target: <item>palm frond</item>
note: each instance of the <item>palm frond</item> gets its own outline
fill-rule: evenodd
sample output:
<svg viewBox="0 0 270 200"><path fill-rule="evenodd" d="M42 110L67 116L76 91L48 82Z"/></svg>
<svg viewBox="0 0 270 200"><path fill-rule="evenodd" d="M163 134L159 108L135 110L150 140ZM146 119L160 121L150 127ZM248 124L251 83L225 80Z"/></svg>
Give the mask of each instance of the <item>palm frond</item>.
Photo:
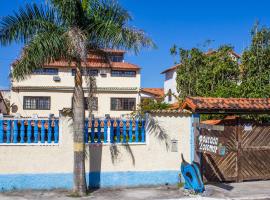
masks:
<svg viewBox="0 0 270 200"><path fill-rule="evenodd" d="M147 47L156 48L156 46L152 40L144 33L144 31L136 29L137 28L132 28L125 26L120 26L116 24L112 21L103 21L99 20L89 26L90 31L89 34L89 39L90 43L93 43L93 45L99 46L103 48L119 48L129 50L133 50L137 54L142 47Z"/></svg>
<svg viewBox="0 0 270 200"><path fill-rule="evenodd" d="M20 59L16 61L13 65L12 73L12 77L17 80L22 80L27 77L27 75L31 74L34 70L42 68L44 65L59 59L70 59L68 52L69 43L68 38L66 34L60 30L52 32L46 32L37 34L25 48L24 48Z"/></svg>
<svg viewBox="0 0 270 200"><path fill-rule="evenodd" d="M94 1L95 3L90 6L91 14L88 16L90 20L87 28L86 29L89 35L89 42L93 45L99 46L105 48L120 48L128 50L133 50L137 54L142 47L157 47L154 43L150 38L146 36L144 32L135 28L131 28L128 24L131 19L131 17L128 12L119 5L116 1L110 0L102 0L100 1Z"/></svg>
<svg viewBox="0 0 270 200"><path fill-rule="evenodd" d="M21 42L26 43L36 34L40 32L51 31L55 29L59 26L61 22L54 9L49 7L39 6L36 4L26 4L25 8L21 8L16 12L12 15L7 16L3 18L0 22L0 41L1 45L8 45L14 42Z"/></svg>
<svg viewBox="0 0 270 200"><path fill-rule="evenodd" d="M86 13L84 10L81 0L50 0L54 8L56 8L61 16L62 20L64 21L67 26L81 26L85 23L86 17L85 19Z"/></svg>

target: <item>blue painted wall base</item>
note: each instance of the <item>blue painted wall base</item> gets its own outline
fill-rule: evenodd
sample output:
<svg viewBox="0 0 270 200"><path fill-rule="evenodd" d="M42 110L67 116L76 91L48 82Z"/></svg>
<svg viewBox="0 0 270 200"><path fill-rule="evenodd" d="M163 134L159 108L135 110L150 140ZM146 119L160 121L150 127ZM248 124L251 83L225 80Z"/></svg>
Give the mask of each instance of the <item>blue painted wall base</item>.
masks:
<svg viewBox="0 0 270 200"><path fill-rule="evenodd" d="M87 179L88 185L92 188L98 188L121 187L131 187L153 185L177 184L179 181L179 174L180 172L176 170L170 171L140 171L118 172L92 172L87 174ZM73 175L70 173L57 173L53 174L14 174L8 175L0 174L0 190L4 191L13 190L38 189L72 189L73 183Z"/></svg>

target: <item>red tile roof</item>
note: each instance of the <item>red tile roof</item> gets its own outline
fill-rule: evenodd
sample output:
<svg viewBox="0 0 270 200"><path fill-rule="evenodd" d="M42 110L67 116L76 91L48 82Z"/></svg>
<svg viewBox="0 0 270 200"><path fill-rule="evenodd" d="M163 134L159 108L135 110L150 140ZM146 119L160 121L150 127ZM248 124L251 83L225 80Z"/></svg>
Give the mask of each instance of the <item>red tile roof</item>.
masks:
<svg viewBox="0 0 270 200"><path fill-rule="evenodd" d="M110 68L122 70L139 70L140 68L140 67L134 64L129 63L125 62L113 62L109 63L103 62L92 62L90 61L86 63L82 63L82 67L95 68ZM68 63L67 61L58 61L45 65L45 67L65 67L69 66L73 68L75 68L75 62Z"/></svg>
<svg viewBox="0 0 270 200"><path fill-rule="evenodd" d="M201 97L188 97L189 98L186 98L184 104L183 102L182 109L185 109L193 111L191 112L202 113L270 113L270 98L223 98Z"/></svg>
<svg viewBox="0 0 270 200"><path fill-rule="evenodd" d="M161 74L164 74L170 71L176 70L177 68L178 67L182 64L178 64L176 65L175 65L161 72Z"/></svg>
<svg viewBox="0 0 270 200"><path fill-rule="evenodd" d="M171 103L169 109L172 110L179 110L181 107L179 102L176 102L172 104Z"/></svg>
<svg viewBox="0 0 270 200"><path fill-rule="evenodd" d="M157 98L162 98L164 95L164 89L162 88L142 88L141 91L155 96Z"/></svg>

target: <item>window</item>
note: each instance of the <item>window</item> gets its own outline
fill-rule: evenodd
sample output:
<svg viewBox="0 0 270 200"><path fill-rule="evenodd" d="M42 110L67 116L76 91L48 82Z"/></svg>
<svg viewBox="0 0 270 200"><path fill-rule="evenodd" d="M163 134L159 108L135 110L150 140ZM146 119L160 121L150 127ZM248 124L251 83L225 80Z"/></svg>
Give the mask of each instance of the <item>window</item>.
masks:
<svg viewBox="0 0 270 200"><path fill-rule="evenodd" d="M110 61L113 62L123 62L123 56L121 55L122 56L116 55L112 55L110 56L109 57Z"/></svg>
<svg viewBox="0 0 270 200"><path fill-rule="evenodd" d="M83 70L82 71L82 75L85 76L98 76L98 70L89 69L85 69ZM74 69L72 69L72 76L75 76L76 70Z"/></svg>
<svg viewBox="0 0 270 200"><path fill-rule="evenodd" d="M56 68L42 68L40 69L34 70L33 74L40 75L58 75L58 69Z"/></svg>
<svg viewBox="0 0 270 200"><path fill-rule="evenodd" d="M92 107L93 111L97 111L98 109L98 98L97 97L93 97ZM84 97L84 106L85 110L88 110L88 97ZM73 106L73 96L72 98L72 108Z"/></svg>
<svg viewBox="0 0 270 200"><path fill-rule="evenodd" d="M26 110L50 110L50 107L51 101L50 97L36 97L24 96L23 101L23 109Z"/></svg>
<svg viewBox="0 0 270 200"><path fill-rule="evenodd" d="M136 77L136 71L124 71L116 70L112 70L111 72L111 76L114 77Z"/></svg>
<svg viewBox="0 0 270 200"><path fill-rule="evenodd" d="M111 110L120 111L131 111L135 110L136 102L136 98L111 98Z"/></svg>
<svg viewBox="0 0 270 200"><path fill-rule="evenodd" d="M172 93L171 89L169 89L168 94L168 101L171 102L172 100Z"/></svg>

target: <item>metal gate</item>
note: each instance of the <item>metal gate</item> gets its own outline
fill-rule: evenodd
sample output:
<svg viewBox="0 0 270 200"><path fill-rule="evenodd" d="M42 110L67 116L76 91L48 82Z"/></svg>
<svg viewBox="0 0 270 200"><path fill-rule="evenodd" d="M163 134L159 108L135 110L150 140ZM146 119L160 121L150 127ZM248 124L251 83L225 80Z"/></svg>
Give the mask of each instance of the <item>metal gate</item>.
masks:
<svg viewBox="0 0 270 200"><path fill-rule="evenodd" d="M239 120L227 120L221 121L218 125L224 128L221 130L216 130L210 126L204 127L200 124L200 134L203 135L221 138L225 141L224 143L226 151L225 156L204 152L202 154L202 161L201 163L204 180L208 182L213 182L236 181L238 182L246 180L259 180L270 179L270 124L261 124L254 122Z"/></svg>

